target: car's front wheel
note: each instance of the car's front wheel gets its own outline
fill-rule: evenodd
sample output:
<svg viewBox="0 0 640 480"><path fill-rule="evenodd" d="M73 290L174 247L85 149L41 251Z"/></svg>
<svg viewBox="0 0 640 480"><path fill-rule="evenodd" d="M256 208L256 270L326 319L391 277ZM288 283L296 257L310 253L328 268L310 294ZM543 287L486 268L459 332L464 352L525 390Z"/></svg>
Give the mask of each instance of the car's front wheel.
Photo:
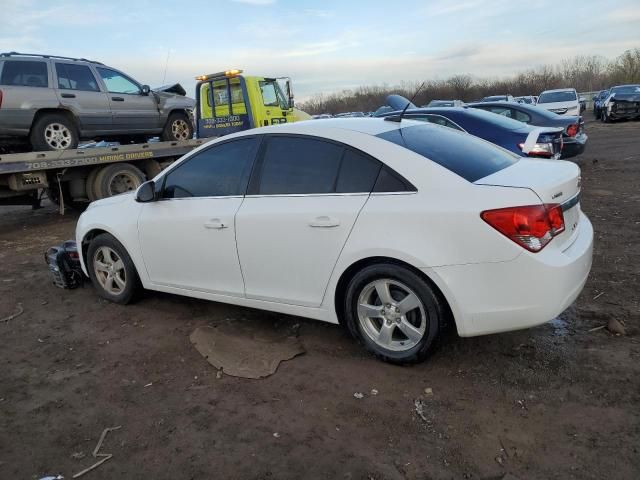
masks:
<svg viewBox="0 0 640 480"><path fill-rule="evenodd" d="M420 276L411 270L395 264L379 264L366 267L355 275L348 285L345 300L345 320L352 335L365 345L368 350L383 360L393 363L413 363L422 361L433 351L444 328L446 316L446 307L433 287Z"/></svg>
<svg viewBox="0 0 640 480"><path fill-rule="evenodd" d="M93 284L100 296L115 303L124 304L130 303L134 298L140 287L140 282L134 264L123 245L111 235L105 233L97 236L91 241L87 253L87 269Z"/></svg>
<svg viewBox="0 0 640 480"><path fill-rule="evenodd" d="M193 126L191 121L187 115L183 113L177 112L170 115L164 128L161 136L161 140L166 141L179 141L188 140L193 137Z"/></svg>

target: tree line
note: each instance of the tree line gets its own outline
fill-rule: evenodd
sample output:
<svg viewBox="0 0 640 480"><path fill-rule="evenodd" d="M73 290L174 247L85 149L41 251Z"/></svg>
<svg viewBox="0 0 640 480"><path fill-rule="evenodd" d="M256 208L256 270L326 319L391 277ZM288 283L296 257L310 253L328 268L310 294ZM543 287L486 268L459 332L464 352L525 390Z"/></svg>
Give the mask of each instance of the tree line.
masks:
<svg viewBox="0 0 640 480"><path fill-rule="evenodd" d="M521 72L511 77L499 79L477 78L467 74L455 75L445 80L426 80L422 89L415 98L414 103L421 106L434 99L457 99L470 102L489 95L511 94L515 96L530 95L537 95L544 90L558 88L575 88L580 92L596 91L620 84L640 83L640 47L626 51L612 61L599 56L590 56L580 55L563 61L557 65L545 65ZM404 82L399 85L362 86L352 90L345 90L329 94L317 94L300 105L301 109L311 114L327 113L332 114L357 111L367 112L372 111L385 104L385 97L394 93L410 98L414 95L422 82Z"/></svg>

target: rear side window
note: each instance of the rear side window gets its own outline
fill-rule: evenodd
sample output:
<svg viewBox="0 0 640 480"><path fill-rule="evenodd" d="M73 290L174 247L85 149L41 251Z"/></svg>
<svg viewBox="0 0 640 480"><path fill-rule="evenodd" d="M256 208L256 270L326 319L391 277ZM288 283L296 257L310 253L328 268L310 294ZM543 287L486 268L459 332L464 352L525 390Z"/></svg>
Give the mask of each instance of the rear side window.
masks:
<svg viewBox="0 0 640 480"><path fill-rule="evenodd" d="M507 167L518 161L518 157L476 137L449 129L434 128L427 125L417 125L389 131L378 135L378 137L404 147L423 156L471 182L483 178Z"/></svg>
<svg viewBox="0 0 640 480"><path fill-rule="evenodd" d="M381 163L373 158L359 152L349 149L345 149L342 159L336 186L335 193L359 193L364 192L368 193L372 190L380 171Z"/></svg>
<svg viewBox="0 0 640 480"><path fill-rule="evenodd" d="M56 63L56 68L58 84L58 88L86 91L99 91L99 90L96 80L89 67L82 65Z"/></svg>
<svg viewBox="0 0 640 480"><path fill-rule="evenodd" d="M47 63L40 61L19 61L5 60L0 79L0 84L4 85L38 87L48 87L48 80Z"/></svg>
<svg viewBox="0 0 640 480"><path fill-rule="evenodd" d="M312 138L277 136L268 138L264 154L257 194L271 195L276 194L314 194L333 193L341 161L344 148L336 144Z"/></svg>
<svg viewBox="0 0 640 480"><path fill-rule="evenodd" d="M167 174L163 191L163 198L210 197L244 195L246 190L248 179L257 148L258 140L255 136L231 141L211 147L196 154Z"/></svg>

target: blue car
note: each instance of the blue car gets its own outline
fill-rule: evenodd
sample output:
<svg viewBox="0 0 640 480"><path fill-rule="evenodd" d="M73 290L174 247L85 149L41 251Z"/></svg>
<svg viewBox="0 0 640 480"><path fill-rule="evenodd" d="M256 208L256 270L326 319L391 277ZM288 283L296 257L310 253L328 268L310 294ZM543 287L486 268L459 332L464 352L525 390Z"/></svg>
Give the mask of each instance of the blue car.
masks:
<svg viewBox="0 0 640 480"><path fill-rule="evenodd" d="M560 158L563 143L562 134L564 129L556 127L534 127L501 115L474 108L464 107L418 108L405 98L398 95L390 95L387 99L387 103L396 110L378 115L393 121L398 121L402 118L425 121L438 124L466 132L495 144L522 157ZM409 105L403 115L402 111Z"/></svg>

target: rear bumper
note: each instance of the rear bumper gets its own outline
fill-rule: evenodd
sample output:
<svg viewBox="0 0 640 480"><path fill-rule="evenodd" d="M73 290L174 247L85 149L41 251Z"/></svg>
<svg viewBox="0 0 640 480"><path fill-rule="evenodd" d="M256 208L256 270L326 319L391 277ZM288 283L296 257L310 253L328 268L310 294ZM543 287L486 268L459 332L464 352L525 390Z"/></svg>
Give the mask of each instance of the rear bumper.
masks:
<svg viewBox="0 0 640 480"><path fill-rule="evenodd" d="M0 111L0 137L28 136L30 131L32 122L35 115L35 111L28 109L14 109L2 108Z"/></svg>
<svg viewBox="0 0 640 480"><path fill-rule="evenodd" d="M562 159L574 157L581 154L585 151L588 138L588 136L584 133L578 135L575 137L570 137L564 140L561 156Z"/></svg>
<svg viewBox="0 0 640 480"><path fill-rule="evenodd" d="M437 267L431 270L438 278L438 283L449 302L455 318L459 336L474 336L527 328L542 324L556 317L575 301L586 283L592 262L593 228L588 218L581 213L578 235L571 245L563 251L549 247L536 254L524 252L512 261L504 262Z"/></svg>

